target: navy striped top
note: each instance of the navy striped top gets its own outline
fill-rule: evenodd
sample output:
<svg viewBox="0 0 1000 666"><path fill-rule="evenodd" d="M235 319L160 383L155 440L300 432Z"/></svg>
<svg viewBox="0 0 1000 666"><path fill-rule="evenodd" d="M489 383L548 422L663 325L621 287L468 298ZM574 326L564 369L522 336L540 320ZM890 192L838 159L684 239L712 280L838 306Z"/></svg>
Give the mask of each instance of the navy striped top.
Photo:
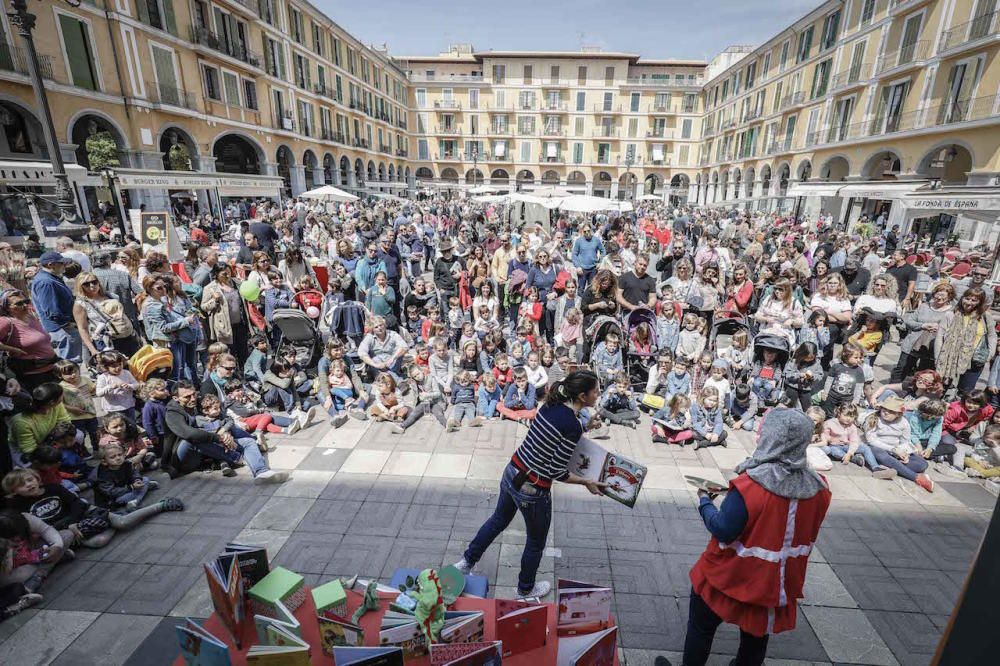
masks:
<svg viewBox="0 0 1000 666"><path fill-rule="evenodd" d="M515 453L516 458L530 471L547 480L560 481L565 480L570 475L567 467L578 442L583 434L583 427L576 413L569 407L563 404L552 406L544 405L538 410L525 438Z"/></svg>

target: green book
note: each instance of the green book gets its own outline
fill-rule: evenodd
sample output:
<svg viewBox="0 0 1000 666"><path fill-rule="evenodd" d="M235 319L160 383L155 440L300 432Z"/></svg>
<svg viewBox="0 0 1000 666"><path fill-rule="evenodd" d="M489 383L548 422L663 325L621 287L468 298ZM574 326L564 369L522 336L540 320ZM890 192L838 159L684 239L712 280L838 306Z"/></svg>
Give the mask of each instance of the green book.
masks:
<svg viewBox="0 0 1000 666"><path fill-rule="evenodd" d="M342 584L339 580L334 580L312 589L312 596L317 612L322 612L326 610L331 610L336 614L342 616L346 608L347 596Z"/></svg>
<svg viewBox="0 0 1000 666"><path fill-rule="evenodd" d="M267 609L272 609L278 601L284 602L288 609L294 611L301 603L300 596L304 596L304 577L283 567L276 567L248 591L251 601Z"/></svg>

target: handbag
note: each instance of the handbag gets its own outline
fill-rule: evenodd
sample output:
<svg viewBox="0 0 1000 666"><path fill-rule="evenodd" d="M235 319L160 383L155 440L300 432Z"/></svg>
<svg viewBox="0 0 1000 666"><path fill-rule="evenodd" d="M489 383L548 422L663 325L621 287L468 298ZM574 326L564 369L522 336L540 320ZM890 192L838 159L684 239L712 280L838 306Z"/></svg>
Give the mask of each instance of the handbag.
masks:
<svg viewBox="0 0 1000 666"><path fill-rule="evenodd" d="M989 359L989 347L987 341L987 336L983 335L972 356L971 361L972 366L977 366L981 367L985 365Z"/></svg>
<svg viewBox="0 0 1000 666"><path fill-rule="evenodd" d="M700 291L695 289L694 279L692 279L687 293L685 299L686 304L692 309L697 310L701 310L704 305L704 298Z"/></svg>

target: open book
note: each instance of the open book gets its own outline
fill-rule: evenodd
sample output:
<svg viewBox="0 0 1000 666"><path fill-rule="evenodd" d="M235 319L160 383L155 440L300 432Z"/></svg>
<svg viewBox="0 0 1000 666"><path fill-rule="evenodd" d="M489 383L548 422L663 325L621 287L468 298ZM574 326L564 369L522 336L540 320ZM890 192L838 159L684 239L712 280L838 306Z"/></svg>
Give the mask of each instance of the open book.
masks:
<svg viewBox="0 0 1000 666"><path fill-rule="evenodd" d="M241 627L246 615L244 604L244 583L237 560L233 557L222 557L205 564L204 568L213 606L223 623L229 631L237 647L241 648Z"/></svg>
<svg viewBox="0 0 1000 666"><path fill-rule="evenodd" d="M186 666L230 666L231 663L228 646L197 623L188 618L183 625L177 625L176 631Z"/></svg>
<svg viewBox="0 0 1000 666"><path fill-rule="evenodd" d="M617 647L617 627L613 627L600 632L564 638L560 638L557 662L557 666L614 666Z"/></svg>
<svg viewBox="0 0 1000 666"><path fill-rule="evenodd" d="M634 506L647 472L646 467L619 454L609 452L592 440L583 437L579 440L568 467L570 472L585 479L608 483L607 487L603 490L603 494L629 507Z"/></svg>

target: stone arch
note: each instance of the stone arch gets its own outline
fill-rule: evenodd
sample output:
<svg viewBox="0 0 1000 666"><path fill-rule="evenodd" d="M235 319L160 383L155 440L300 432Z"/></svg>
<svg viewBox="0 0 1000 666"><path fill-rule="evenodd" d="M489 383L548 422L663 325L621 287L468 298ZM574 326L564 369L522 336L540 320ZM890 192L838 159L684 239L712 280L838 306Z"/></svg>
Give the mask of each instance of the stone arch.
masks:
<svg viewBox="0 0 1000 666"><path fill-rule="evenodd" d="M506 170L502 169L496 169L491 172L490 179L491 184L509 184L510 179L509 174Z"/></svg>
<svg viewBox="0 0 1000 666"><path fill-rule="evenodd" d="M451 183L457 183L459 178L458 172L454 168L448 167L441 171L440 178L441 181Z"/></svg>
<svg viewBox="0 0 1000 666"><path fill-rule="evenodd" d="M388 179L390 182L395 180L396 172L395 165L389 163L388 170Z"/></svg>
<svg viewBox="0 0 1000 666"><path fill-rule="evenodd" d="M612 184L612 177L607 171L599 171L594 176L592 185L593 193L596 196L610 197L610 193Z"/></svg>
<svg viewBox="0 0 1000 666"><path fill-rule="evenodd" d="M523 185L533 184L535 181L535 176L533 172L527 169L523 169L517 173L515 181L519 190Z"/></svg>
<svg viewBox="0 0 1000 666"><path fill-rule="evenodd" d="M559 184L560 180L560 175L554 170L546 170L542 175L541 179L541 183L545 185L555 185Z"/></svg>
<svg viewBox="0 0 1000 666"><path fill-rule="evenodd" d="M730 178L730 171L723 171L719 177L719 195L718 199L723 200L728 199L728 190Z"/></svg>
<svg viewBox="0 0 1000 666"><path fill-rule="evenodd" d="M349 186L349 176L351 168L349 158L345 155L340 158L339 166L340 184L343 186Z"/></svg>
<svg viewBox="0 0 1000 666"><path fill-rule="evenodd" d="M760 178L762 195L767 196L770 190L772 177L772 169L769 164L765 164L761 169Z"/></svg>
<svg viewBox="0 0 1000 666"><path fill-rule="evenodd" d="M619 200L631 199L633 193L634 193L638 178L636 174L631 172L627 172L619 177L619 185L618 196Z"/></svg>
<svg viewBox="0 0 1000 666"><path fill-rule="evenodd" d="M378 165L378 180L383 183L386 179L386 168L385 164L380 162Z"/></svg>
<svg viewBox="0 0 1000 666"><path fill-rule="evenodd" d="M753 197L754 191L756 172L754 167L750 166L745 170L744 189L744 197L749 198Z"/></svg>
<svg viewBox="0 0 1000 666"><path fill-rule="evenodd" d="M791 166L786 162L780 165L778 169L778 196L782 197L786 196L789 185L789 181L791 176Z"/></svg>
<svg viewBox="0 0 1000 666"><path fill-rule="evenodd" d="M432 170L427 167L419 167L416 171L416 178L420 180L425 180L430 181L434 179L434 175Z"/></svg>
<svg viewBox="0 0 1000 666"><path fill-rule="evenodd" d="M800 182L808 182L812 175L812 165L810 160L806 159L799 164L796 170L796 179Z"/></svg>
<svg viewBox="0 0 1000 666"><path fill-rule="evenodd" d="M287 197L291 195L291 169L295 163L294 156L290 148L283 144L278 146L275 153L275 159L277 166L277 172L283 181L283 188Z"/></svg>
<svg viewBox="0 0 1000 666"><path fill-rule="evenodd" d="M902 159L898 152L892 149L881 149L868 157L865 161L861 171L861 176L863 180L895 180L902 171Z"/></svg>
<svg viewBox="0 0 1000 666"><path fill-rule="evenodd" d="M365 174L363 161L359 158L356 158L354 164L355 179L355 183L357 187L362 187L365 182Z"/></svg>
<svg viewBox="0 0 1000 666"><path fill-rule="evenodd" d="M369 160L367 167L367 182L376 181L376 167L374 161Z"/></svg>
<svg viewBox="0 0 1000 666"><path fill-rule="evenodd" d="M743 173L741 169L737 167L730 171L733 187L733 191L734 199L739 199L741 194L742 181L743 177Z"/></svg>
<svg viewBox="0 0 1000 666"><path fill-rule="evenodd" d="M410 181L410 177L411 171L408 165L405 169L404 174L404 179L407 183Z"/></svg>
<svg viewBox="0 0 1000 666"><path fill-rule="evenodd" d="M3 95L0 99L0 155L23 159L27 157L35 157L48 160L49 158L42 126L32 110L13 98Z"/></svg>
<svg viewBox="0 0 1000 666"><path fill-rule="evenodd" d="M645 177L643 187L643 194L657 194L662 188L664 180L659 174L650 174Z"/></svg>
<svg viewBox="0 0 1000 666"><path fill-rule="evenodd" d="M76 144L76 162L91 171L91 161L88 155L87 141L91 134L107 132L116 144L117 150L117 159L120 166L128 166L125 155L128 145L125 133L114 119L104 113L90 109L78 112L71 118L67 135L72 143Z"/></svg>
<svg viewBox="0 0 1000 666"><path fill-rule="evenodd" d="M850 174L850 164L846 157L842 155L836 155L831 157L821 166L819 175L821 180L831 182L838 182L845 181Z"/></svg>
<svg viewBox="0 0 1000 666"><path fill-rule="evenodd" d="M326 153L323 158L323 183L327 185L335 185L336 160L334 156L330 153Z"/></svg>
<svg viewBox="0 0 1000 666"><path fill-rule="evenodd" d="M478 185L483 183L484 179L483 173L477 167L469 170L465 173L465 183L472 185Z"/></svg>
<svg viewBox="0 0 1000 666"><path fill-rule="evenodd" d="M570 172L566 180L567 185L575 185L582 186L586 184L586 178L582 171L575 170Z"/></svg>
<svg viewBox="0 0 1000 666"><path fill-rule="evenodd" d="M254 175L260 175L262 165L265 161L263 149L255 141L239 133L226 132L220 135L213 140L213 155L215 159L215 171L223 173L234 173Z"/></svg>
<svg viewBox="0 0 1000 666"><path fill-rule="evenodd" d="M967 184L968 174L973 169L974 157L972 150L964 142L949 141L935 146L926 152L917 165L916 173L922 176L941 181L942 184L953 185L962 185Z"/></svg>
<svg viewBox="0 0 1000 666"><path fill-rule="evenodd" d="M317 181L318 171L318 161L315 153L311 150L306 150L303 155L302 161L304 169L304 177L306 190L320 186L320 182Z"/></svg>
<svg viewBox="0 0 1000 666"><path fill-rule="evenodd" d="M162 155L164 169L169 171L176 170L197 170L198 164L198 148L197 143L191 135L183 128L176 124L168 123L160 130L157 144ZM177 150L172 148L178 146Z"/></svg>

